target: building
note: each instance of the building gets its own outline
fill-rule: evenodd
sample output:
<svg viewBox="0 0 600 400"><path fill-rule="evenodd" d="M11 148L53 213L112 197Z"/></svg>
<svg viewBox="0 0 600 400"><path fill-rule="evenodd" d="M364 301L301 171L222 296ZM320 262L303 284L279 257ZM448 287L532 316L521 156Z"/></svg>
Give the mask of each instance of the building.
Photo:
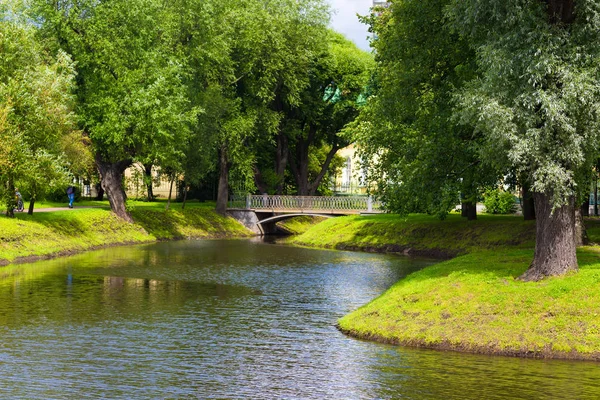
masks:
<svg viewBox="0 0 600 400"><path fill-rule="evenodd" d="M366 168L361 163L357 154L355 145L351 143L351 145L339 150L336 154L344 159L344 165L341 172L337 174L331 188L334 194L366 194L369 186L367 180Z"/></svg>

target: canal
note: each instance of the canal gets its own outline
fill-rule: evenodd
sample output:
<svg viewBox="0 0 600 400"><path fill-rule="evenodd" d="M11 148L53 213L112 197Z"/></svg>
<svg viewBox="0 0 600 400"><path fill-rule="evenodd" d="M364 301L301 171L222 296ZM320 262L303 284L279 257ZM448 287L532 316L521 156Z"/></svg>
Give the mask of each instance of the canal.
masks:
<svg viewBox="0 0 600 400"><path fill-rule="evenodd" d="M374 298L404 276L427 265L431 261L392 256L296 248L247 240L223 240L215 241L185 241L106 249L71 257L0 268L0 399L162 398L377 399L600 399L600 367L597 363L535 360L473 355L404 348L356 340L339 333L334 326L338 318Z"/></svg>

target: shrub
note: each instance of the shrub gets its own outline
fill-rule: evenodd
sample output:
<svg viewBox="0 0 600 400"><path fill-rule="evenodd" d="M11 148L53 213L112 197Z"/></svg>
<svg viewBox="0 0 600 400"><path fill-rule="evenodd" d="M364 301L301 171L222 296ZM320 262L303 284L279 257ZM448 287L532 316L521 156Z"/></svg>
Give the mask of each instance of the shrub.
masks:
<svg viewBox="0 0 600 400"><path fill-rule="evenodd" d="M487 213L496 214L509 214L515 212L515 197L512 193L504 191L497 189L487 190L484 196L484 203Z"/></svg>

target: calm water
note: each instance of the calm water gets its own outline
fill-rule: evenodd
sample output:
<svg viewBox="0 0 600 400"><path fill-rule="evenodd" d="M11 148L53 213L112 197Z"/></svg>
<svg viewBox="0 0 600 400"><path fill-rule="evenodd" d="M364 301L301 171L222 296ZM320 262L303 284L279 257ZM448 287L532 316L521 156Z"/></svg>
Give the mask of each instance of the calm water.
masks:
<svg viewBox="0 0 600 400"><path fill-rule="evenodd" d="M340 334L333 326L339 317L374 298L403 276L426 265L427 261L379 255L302 249L247 241L166 242L147 246L114 248L64 259L0 269L0 398L35 399L127 398L410 399L600 399L600 364L591 363L513 359L401 348L355 340Z"/></svg>

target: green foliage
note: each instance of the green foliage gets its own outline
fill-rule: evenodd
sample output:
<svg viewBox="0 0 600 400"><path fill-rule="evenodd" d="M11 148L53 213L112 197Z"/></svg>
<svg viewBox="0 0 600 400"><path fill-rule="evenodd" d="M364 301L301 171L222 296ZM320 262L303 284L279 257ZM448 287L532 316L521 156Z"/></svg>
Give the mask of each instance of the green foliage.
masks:
<svg viewBox="0 0 600 400"><path fill-rule="evenodd" d="M0 179L4 182L0 187L0 195L11 210L14 199L13 187L17 186L32 199L43 197L46 191L66 181L69 162L65 159L66 143L82 140L81 133L75 130L75 117L72 110L73 99L71 92L74 86L74 65L70 57L63 51L57 51L55 58L47 54L35 36L35 30L31 25L19 22L19 16L8 10L10 18L4 14L0 15L0 46L2 53L0 60Z"/></svg>
<svg viewBox="0 0 600 400"><path fill-rule="evenodd" d="M480 77L465 86L458 97L461 121L473 125L484 138L481 154L488 159L505 164L528 178L534 191L550 195L554 208L566 204L568 199L576 194L582 171L590 170L599 149L594 145L598 140L600 92L598 60L600 49L597 44L600 33L596 1L578 0L574 18L561 21L550 11L551 3L489 0L452 1L446 10L454 28L476 48Z"/></svg>
<svg viewBox="0 0 600 400"><path fill-rule="evenodd" d="M510 214L514 212L516 206L515 201L515 197L512 193L497 189L488 189L484 195L484 203L487 213L496 214Z"/></svg>
<svg viewBox="0 0 600 400"><path fill-rule="evenodd" d="M490 165L481 163L479 157L480 137L468 126L461 126L454 118L454 92L476 76L475 55L468 40L460 36L445 23L444 10L451 0L423 1L395 1L378 16L374 15L365 19L377 37L372 43L376 53L377 69L372 81L372 94L354 129L363 159L368 161L369 181L377 182L378 191L389 209L399 213L422 212L443 216L455 207L461 200L474 200L480 187L496 182L498 171Z"/></svg>

